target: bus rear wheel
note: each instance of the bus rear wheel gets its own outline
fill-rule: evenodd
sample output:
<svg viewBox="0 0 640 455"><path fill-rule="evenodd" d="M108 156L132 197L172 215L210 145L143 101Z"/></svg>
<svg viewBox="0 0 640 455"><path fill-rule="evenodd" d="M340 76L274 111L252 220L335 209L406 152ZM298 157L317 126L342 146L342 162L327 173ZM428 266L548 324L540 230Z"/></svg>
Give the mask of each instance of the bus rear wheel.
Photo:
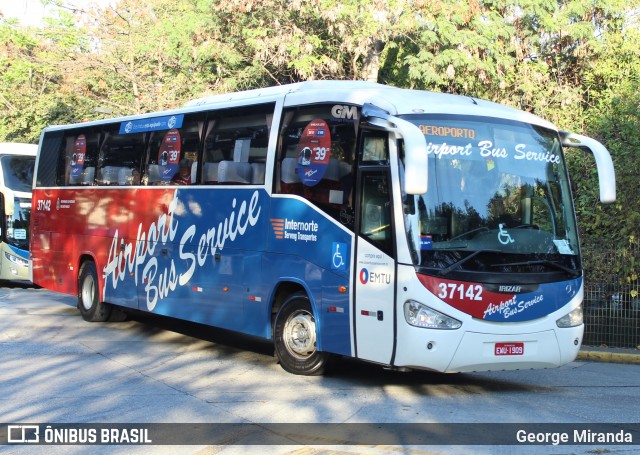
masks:
<svg viewBox="0 0 640 455"><path fill-rule="evenodd" d="M277 314L274 326L274 342L276 355L282 367L290 373L301 375L320 375L324 373L331 357L329 353L317 351L316 343L317 336L315 318L308 297L302 294L295 294L287 299Z"/></svg>
<svg viewBox="0 0 640 455"><path fill-rule="evenodd" d="M78 307L84 320L91 322L104 322L108 320L111 314L112 307L108 304L99 301L98 282L97 274L95 264L91 261L87 261L81 265L78 281Z"/></svg>

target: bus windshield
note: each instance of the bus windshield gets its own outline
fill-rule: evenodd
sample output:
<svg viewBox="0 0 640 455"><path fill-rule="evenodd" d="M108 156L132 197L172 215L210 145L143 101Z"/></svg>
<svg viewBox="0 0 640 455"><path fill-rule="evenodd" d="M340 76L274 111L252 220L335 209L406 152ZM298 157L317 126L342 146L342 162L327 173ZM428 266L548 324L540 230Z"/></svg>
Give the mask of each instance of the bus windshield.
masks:
<svg viewBox="0 0 640 455"><path fill-rule="evenodd" d="M3 227L2 232L4 241L13 246L23 250L28 250L29 244L29 228L31 205L31 198L19 197L16 195L14 202L14 209L13 214L8 216L0 223L0 227ZM11 155L0 156L0 167L2 171L4 185L14 192L31 193L32 189L33 176L35 161L35 156Z"/></svg>
<svg viewBox="0 0 640 455"><path fill-rule="evenodd" d="M425 137L428 157L428 192L423 195L404 195L405 226L414 262L423 273L451 276L472 273L477 281L505 280L505 274L513 274L514 280L525 281L527 273L546 274L535 278L539 282L579 275L580 271L578 239L569 184L562 150L557 132L534 125L511 121L482 117L417 115L404 118L420 128Z"/></svg>
<svg viewBox="0 0 640 455"><path fill-rule="evenodd" d="M27 198L20 198L16 197L15 200L14 211L13 215L7 217L6 238L5 237L6 242L20 249L25 250L29 250L29 229L31 206L31 199Z"/></svg>
<svg viewBox="0 0 640 455"><path fill-rule="evenodd" d="M35 161L35 156L4 155L0 159L0 167L3 173L4 185L13 191L18 192L31 192L33 180L33 173Z"/></svg>

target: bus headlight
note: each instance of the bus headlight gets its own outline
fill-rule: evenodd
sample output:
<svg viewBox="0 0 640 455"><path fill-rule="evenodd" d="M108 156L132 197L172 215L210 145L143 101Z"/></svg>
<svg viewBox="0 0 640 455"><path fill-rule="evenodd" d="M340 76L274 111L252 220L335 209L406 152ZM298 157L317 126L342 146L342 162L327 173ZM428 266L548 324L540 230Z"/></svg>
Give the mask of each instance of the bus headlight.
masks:
<svg viewBox="0 0 640 455"><path fill-rule="evenodd" d="M5 256L10 262L19 266L22 266L27 267L30 263L26 260L17 256L15 256L6 252L5 251Z"/></svg>
<svg viewBox="0 0 640 455"><path fill-rule="evenodd" d="M411 300L404 303L404 310L405 318L408 324L418 327L426 328L451 330L460 328L462 325L461 321L455 319L418 302Z"/></svg>
<svg viewBox="0 0 640 455"><path fill-rule="evenodd" d="M559 328L563 328L574 327L583 324L583 314L582 305L580 305L566 315L556 321L556 323Z"/></svg>

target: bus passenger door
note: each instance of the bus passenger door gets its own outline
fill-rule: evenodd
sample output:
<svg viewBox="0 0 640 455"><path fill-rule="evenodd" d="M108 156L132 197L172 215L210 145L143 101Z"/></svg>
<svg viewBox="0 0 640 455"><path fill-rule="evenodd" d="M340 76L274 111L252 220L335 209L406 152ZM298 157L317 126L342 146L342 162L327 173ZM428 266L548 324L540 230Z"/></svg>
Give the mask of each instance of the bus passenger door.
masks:
<svg viewBox="0 0 640 455"><path fill-rule="evenodd" d="M390 179L388 166L361 167L358 179L358 213L355 279L355 304L354 319L357 357L384 364L391 364L394 350L395 334L395 267Z"/></svg>

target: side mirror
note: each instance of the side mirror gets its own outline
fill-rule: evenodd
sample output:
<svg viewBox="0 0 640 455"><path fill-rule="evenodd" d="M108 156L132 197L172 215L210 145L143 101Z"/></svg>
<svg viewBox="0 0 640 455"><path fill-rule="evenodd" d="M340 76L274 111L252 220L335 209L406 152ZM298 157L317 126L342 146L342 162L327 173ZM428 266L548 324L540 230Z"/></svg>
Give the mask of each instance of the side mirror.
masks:
<svg viewBox="0 0 640 455"><path fill-rule="evenodd" d="M573 133L565 132L560 132L561 141L563 146L575 148L587 148L594 156L598 173L600 193L600 199L602 203L613 203L616 199L615 171L609 151L599 142L591 138Z"/></svg>
<svg viewBox="0 0 640 455"><path fill-rule="evenodd" d="M428 160L427 156L424 136L420 130L413 124L404 120L390 115L385 111L374 105L367 103L362 107L362 117L368 122L374 125L393 131L403 138L405 150L405 162L404 189L405 193L415 195L426 194L428 186Z"/></svg>

